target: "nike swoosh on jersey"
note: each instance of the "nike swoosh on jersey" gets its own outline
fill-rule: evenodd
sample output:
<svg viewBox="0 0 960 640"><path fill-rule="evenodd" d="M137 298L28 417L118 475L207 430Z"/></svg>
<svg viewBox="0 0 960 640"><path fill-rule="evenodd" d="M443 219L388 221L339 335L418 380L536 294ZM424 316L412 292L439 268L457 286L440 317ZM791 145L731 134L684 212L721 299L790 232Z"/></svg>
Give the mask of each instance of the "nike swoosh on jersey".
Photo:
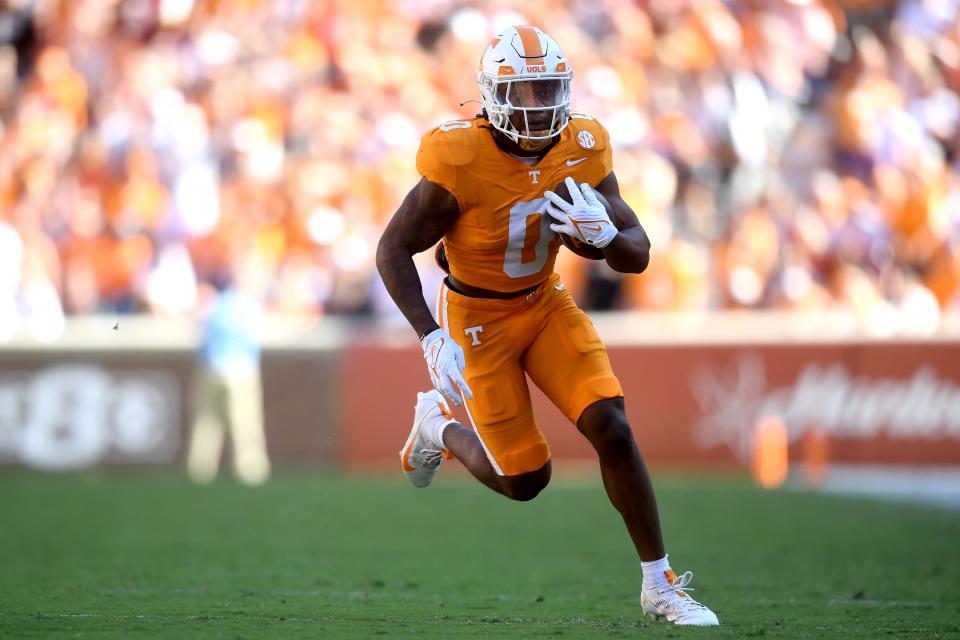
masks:
<svg viewBox="0 0 960 640"><path fill-rule="evenodd" d="M568 167L577 165L578 164L586 160L588 158L585 157L574 160L569 160L571 159L566 160L566 164Z"/></svg>

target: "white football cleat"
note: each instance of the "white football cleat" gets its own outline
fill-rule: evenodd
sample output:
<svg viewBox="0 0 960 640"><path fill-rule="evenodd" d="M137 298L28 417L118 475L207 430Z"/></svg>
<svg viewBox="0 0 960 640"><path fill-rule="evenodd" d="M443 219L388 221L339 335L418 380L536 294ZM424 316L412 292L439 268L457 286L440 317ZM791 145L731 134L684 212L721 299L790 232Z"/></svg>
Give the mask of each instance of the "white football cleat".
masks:
<svg viewBox="0 0 960 640"><path fill-rule="evenodd" d="M642 589L641 600L642 608L645 614L655 620L664 619L678 625L709 626L719 626L718 618L709 608L693 599L683 589L692 590L686 586L692 581L693 573L688 571L678 576L669 568L665 573L668 582L668 586L646 589Z"/></svg>
<svg viewBox="0 0 960 640"><path fill-rule="evenodd" d="M413 485L419 488L428 486L433 480L443 459L452 457L435 439L434 435L442 422L453 422L454 418L443 396L436 389L423 393L418 393L414 421L410 434L400 454L402 467L406 475Z"/></svg>

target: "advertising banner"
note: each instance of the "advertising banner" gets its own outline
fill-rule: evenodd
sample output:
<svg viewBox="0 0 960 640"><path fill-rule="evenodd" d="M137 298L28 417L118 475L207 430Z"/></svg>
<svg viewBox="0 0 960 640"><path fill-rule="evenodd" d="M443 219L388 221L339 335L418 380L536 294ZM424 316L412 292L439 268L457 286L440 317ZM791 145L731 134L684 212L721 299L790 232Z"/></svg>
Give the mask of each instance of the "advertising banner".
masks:
<svg viewBox="0 0 960 640"><path fill-rule="evenodd" d="M750 461L759 424L782 424L791 460L805 460L814 441L830 462L920 465L960 465L960 344L950 341L751 343L722 342L689 344L614 344L608 351L625 393L628 417L645 458L652 464L696 467L746 465ZM196 359L191 349L96 352L46 350L0 354L0 465L22 465L39 470L66 471L99 466L182 465L191 434ZM269 456L274 467L373 469L393 469L412 422L416 393L431 387L419 348L407 342L349 340L344 347L266 349L261 370L265 430ZM593 461L595 457L587 441L531 383L536 418L559 465L568 460ZM456 415L469 428L471 420L461 408Z"/></svg>
<svg viewBox="0 0 960 640"><path fill-rule="evenodd" d="M102 463L135 464L169 463L180 449L180 389L174 376L168 371L152 369L112 371L99 364L83 362L54 364L33 370L3 369L0 373L0 463L19 463L39 470L62 471L81 469Z"/></svg>
<svg viewBox="0 0 960 640"><path fill-rule="evenodd" d="M182 466L193 426L197 375L194 351L187 349L155 350L65 351L48 348L34 352L24 350L0 355L0 465L20 465L42 471L75 471L97 466ZM269 457L278 465L324 469L335 463L340 406L337 354L328 350L271 350L264 353L261 369L265 432ZM228 443L226 457L233 455Z"/></svg>
<svg viewBox="0 0 960 640"><path fill-rule="evenodd" d="M829 441L830 459L836 462L910 464L960 464L960 345L953 343L876 343L852 344L800 344L791 346L760 344L611 346L610 356L625 393L628 416L645 458L653 464L688 465L729 465L746 463L751 455L753 435L761 419L776 418L786 426L791 458L802 458L807 437L815 432ZM416 391L430 388L419 350L357 346L345 357L344 416L341 438L343 460L350 466L364 467L393 464L411 424ZM589 444L531 384L538 424L545 433L555 459L593 459ZM457 416L469 427L469 419L461 409Z"/></svg>

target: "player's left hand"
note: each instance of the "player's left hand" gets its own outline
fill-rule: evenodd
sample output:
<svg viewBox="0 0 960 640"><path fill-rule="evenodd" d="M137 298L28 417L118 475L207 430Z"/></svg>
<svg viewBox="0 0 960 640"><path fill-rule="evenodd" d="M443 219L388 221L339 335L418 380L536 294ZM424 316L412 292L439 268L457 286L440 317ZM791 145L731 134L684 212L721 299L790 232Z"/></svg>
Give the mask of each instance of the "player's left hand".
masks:
<svg viewBox="0 0 960 640"><path fill-rule="evenodd" d="M546 211L556 222L550 226L553 231L570 236L597 248L604 248L612 242L618 230L611 220L604 206L595 195L592 188L586 183L579 185L570 177L566 177L565 182L573 203L568 202L552 191L546 191L544 197L550 201Z"/></svg>

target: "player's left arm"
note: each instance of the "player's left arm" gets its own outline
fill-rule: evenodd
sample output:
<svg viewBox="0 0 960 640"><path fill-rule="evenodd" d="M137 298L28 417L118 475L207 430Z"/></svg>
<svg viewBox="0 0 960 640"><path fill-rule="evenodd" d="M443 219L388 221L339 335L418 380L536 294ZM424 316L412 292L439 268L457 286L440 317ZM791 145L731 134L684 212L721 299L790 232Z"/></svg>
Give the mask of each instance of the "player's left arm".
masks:
<svg viewBox="0 0 960 640"><path fill-rule="evenodd" d="M621 198L618 182L615 174L612 170L594 189L605 197L610 205L611 221L619 231L610 244L603 248L604 258L611 268L622 273L642 273L648 265L651 245L647 235L630 206Z"/></svg>

